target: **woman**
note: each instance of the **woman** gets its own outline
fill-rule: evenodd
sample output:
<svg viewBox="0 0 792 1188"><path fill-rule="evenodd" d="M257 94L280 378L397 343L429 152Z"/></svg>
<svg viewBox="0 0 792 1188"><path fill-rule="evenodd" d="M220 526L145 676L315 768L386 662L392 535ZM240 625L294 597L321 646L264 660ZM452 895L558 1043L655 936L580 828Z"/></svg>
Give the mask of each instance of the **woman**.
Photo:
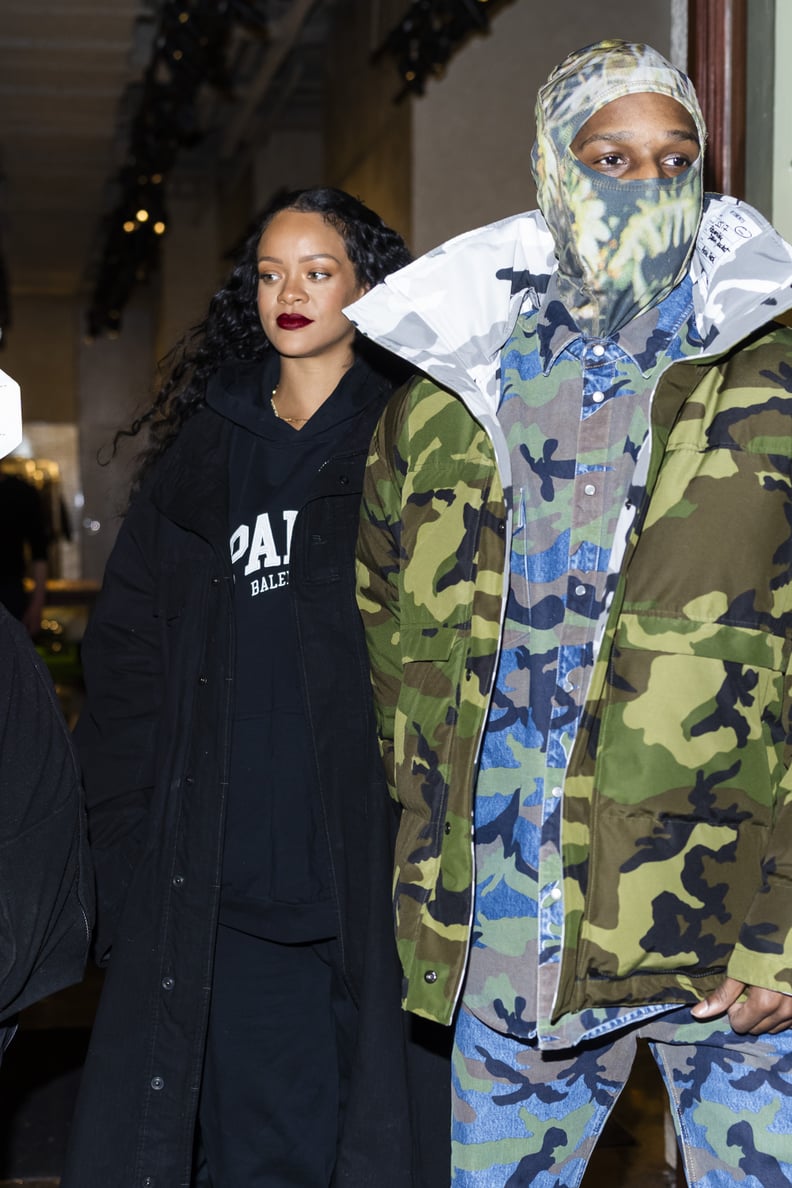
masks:
<svg viewBox="0 0 792 1188"><path fill-rule="evenodd" d="M108 970L80 1095L64 1187L172 1188L197 1183L229 1188L251 1185L413 1184L413 1137L400 1089L411 1072L403 1037L388 911L388 843L393 811L377 764L366 661L354 600L353 561L362 473L368 441L393 384L355 350L354 331L341 309L410 257L401 238L364 205L341 191L320 188L289 195L271 209L232 276L179 353L155 405L131 430L150 424L152 442L83 647L88 701L76 734L84 770L100 903L96 953Z"/></svg>

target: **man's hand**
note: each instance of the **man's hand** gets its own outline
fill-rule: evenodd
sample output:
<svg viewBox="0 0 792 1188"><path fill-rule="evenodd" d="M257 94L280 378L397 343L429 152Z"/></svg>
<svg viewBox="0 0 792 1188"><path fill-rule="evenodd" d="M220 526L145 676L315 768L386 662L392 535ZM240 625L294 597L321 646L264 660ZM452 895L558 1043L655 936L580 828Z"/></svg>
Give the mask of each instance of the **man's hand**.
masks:
<svg viewBox="0 0 792 1188"><path fill-rule="evenodd" d="M767 1033L776 1034L792 1027L792 995L745 984L727 976L717 989L691 1009L691 1013L698 1020L708 1020L726 1012L732 1029L737 1033L757 1035ZM741 1002L737 1001L743 993L747 997Z"/></svg>

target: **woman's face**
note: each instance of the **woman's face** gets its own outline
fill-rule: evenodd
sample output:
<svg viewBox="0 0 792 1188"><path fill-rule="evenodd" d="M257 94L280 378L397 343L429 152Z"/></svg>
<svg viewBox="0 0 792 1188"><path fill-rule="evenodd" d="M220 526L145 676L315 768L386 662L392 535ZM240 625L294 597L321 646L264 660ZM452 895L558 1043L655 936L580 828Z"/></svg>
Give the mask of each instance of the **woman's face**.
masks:
<svg viewBox="0 0 792 1188"><path fill-rule="evenodd" d="M269 341L280 355L294 358L317 357L351 347L355 329L341 311L366 291L359 283L340 234L317 213L285 210L275 215L263 233L258 245L258 282L257 305L262 326Z"/></svg>
<svg viewBox="0 0 792 1188"><path fill-rule="evenodd" d="M611 101L594 113L580 129L571 144L571 150L582 163L595 170L621 180L632 180L675 177L685 171L698 157L700 149L696 127L691 115L681 104L667 95L652 93L636 93Z"/></svg>

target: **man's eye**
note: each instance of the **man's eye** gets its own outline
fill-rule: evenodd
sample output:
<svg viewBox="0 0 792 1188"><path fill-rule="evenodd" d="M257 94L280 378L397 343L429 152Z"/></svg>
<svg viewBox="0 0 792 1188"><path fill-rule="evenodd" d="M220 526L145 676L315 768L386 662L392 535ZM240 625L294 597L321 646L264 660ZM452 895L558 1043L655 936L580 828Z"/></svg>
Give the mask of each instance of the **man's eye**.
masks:
<svg viewBox="0 0 792 1188"><path fill-rule="evenodd" d="M612 154L607 154L601 157L594 162L595 167L606 168L615 168L623 163L623 157L619 154L614 153Z"/></svg>

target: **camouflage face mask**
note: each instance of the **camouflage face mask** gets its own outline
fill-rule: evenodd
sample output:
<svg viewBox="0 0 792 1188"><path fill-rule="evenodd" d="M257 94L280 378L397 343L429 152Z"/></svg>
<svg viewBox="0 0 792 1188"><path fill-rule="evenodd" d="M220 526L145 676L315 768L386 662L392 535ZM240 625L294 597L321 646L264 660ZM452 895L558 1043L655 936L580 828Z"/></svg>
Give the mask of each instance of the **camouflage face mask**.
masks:
<svg viewBox="0 0 792 1188"><path fill-rule="evenodd" d="M679 177L621 181L587 167L574 156L570 146L579 130L593 114L612 101L625 95L650 92L669 96L681 104L693 117L702 151L707 133L691 82L650 47L618 41L604 41L571 55L553 71L537 99L537 137L532 156L539 206L554 238L559 266L557 277L561 298L583 332L596 337L610 335L667 295L685 274L702 212L702 153Z"/></svg>

